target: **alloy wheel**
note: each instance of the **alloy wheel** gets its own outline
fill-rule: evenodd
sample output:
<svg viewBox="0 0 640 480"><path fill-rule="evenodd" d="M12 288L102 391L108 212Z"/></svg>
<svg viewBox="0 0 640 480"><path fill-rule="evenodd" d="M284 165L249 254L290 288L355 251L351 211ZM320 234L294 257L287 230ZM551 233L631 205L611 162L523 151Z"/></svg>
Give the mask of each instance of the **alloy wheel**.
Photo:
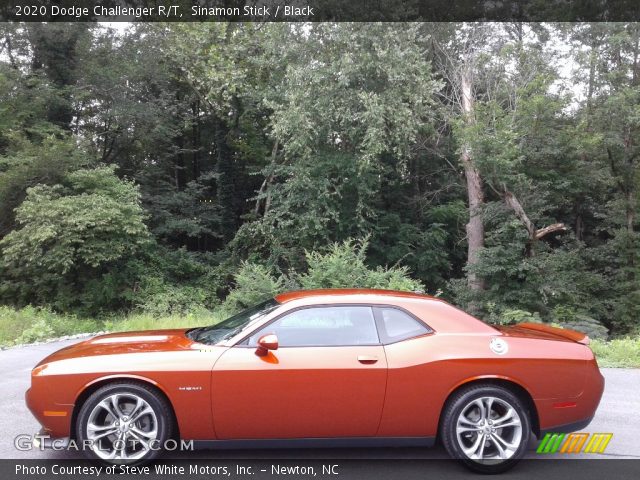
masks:
<svg viewBox="0 0 640 480"><path fill-rule="evenodd" d="M103 460L113 460L132 461L142 458L153 448L157 448L155 444L158 436L158 420L155 411L146 400L133 393L114 393L104 398L94 406L89 415L86 427L86 436L94 453Z"/></svg>
<svg viewBox="0 0 640 480"><path fill-rule="evenodd" d="M522 421L516 409L505 400L491 396L484 396L470 401L460 412L456 424L456 436L459 446L467 457L472 460L483 463L489 461L501 462L510 459L517 451L523 439L523 430Z"/></svg>

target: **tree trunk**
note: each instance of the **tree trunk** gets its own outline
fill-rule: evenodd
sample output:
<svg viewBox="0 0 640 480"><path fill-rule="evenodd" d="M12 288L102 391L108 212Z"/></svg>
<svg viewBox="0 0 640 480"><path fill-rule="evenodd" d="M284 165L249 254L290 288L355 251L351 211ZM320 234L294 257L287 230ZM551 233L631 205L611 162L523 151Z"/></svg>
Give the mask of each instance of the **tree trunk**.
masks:
<svg viewBox="0 0 640 480"><path fill-rule="evenodd" d="M192 104L192 127L191 131L192 163L192 179L197 180L200 175L200 104L199 100L195 100Z"/></svg>
<svg viewBox="0 0 640 480"><path fill-rule="evenodd" d="M479 251L484 247L484 227L482 214L484 199L481 176L473 161L469 145L463 145L460 159L464 169L466 179L469 210L469 218L466 228L468 247L467 265L471 267L477 264ZM468 69L464 69L461 76L462 113L467 123L473 122L473 112L474 106L471 73ZM475 291L484 290L484 282L474 272L469 272L467 279L469 288Z"/></svg>
<svg viewBox="0 0 640 480"><path fill-rule="evenodd" d="M221 231L223 240L229 242L235 233L236 221L234 206L234 195L235 191L234 172L232 153L227 142L228 128L220 118L215 117L215 144L217 183L216 188L217 196L217 201L220 209L221 221Z"/></svg>
<svg viewBox="0 0 640 480"><path fill-rule="evenodd" d="M584 225L583 218L581 213L577 213L575 221L575 230L576 240L581 241L583 240L583 233Z"/></svg>
<svg viewBox="0 0 640 480"><path fill-rule="evenodd" d="M635 191L632 189L628 189L626 193L626 216L627 230L630 235L634 235L635 211L636 211L635 202Z"/></svg>
<svg viewBox="0 0 640 480"><path fill-rule="evenodd" d="M591 120L591 112L592 112L595 77L596 66L597 58L597 53L596 49L595 40L593 40L589 54L589 76L587 88L587 121L590 122Z"/></svg>
<svg viewBox="0 0 640 480"><path fill-rule="evenodd" d="M18 66L14 56L11 37L8 33L5 37L5 42L7 54L7 56L10 62L11 67L15 70L17 70Z"/></svg>
<svg viewBox="0 0 640 480"><path fill-rule="evenodd" d="M630 187L626 193L626 218L628 237L629 246L628 263L627 276L630 281L635 281L635 271L637 251L634 226L636 213L635 190Z"/></svg>
<svg viewBox="0 0 640 480"><path fill-rule="evenodd" d="M271 202L271 196L270 187L273 180L273 172L272 170L265 178L258 192L257 198L254 210L255 216L259 215L260 211L260 207L262 203L262 199L261 195L266 192L267 194L264 204L264 210L263 215L266 215L269 210ZM273 144L271 155L270 165L272 169L275 166L276 162L279 145L278 139Z"/></svg>

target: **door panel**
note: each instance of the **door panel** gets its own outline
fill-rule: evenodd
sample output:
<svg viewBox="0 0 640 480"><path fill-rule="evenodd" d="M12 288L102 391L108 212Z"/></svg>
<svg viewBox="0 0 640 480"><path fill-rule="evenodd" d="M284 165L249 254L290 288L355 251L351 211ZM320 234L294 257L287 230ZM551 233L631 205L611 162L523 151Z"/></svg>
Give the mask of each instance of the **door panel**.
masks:
<svg viewBox="0 0 640 480"><path fill-rule="evenodd" d="M212 370L212 408L217 439L297 438L374 436L379 426L386 387L387 364L383 346L283 347L261 358L255 354L255 348L242 346L231 347L221 357Z"/></svg>

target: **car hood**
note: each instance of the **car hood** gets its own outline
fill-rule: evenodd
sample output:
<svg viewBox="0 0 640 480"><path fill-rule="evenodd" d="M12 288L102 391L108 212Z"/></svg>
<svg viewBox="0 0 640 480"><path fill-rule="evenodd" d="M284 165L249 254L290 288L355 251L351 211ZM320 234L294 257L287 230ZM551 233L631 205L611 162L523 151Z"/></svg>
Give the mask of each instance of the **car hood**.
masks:
<svg viewBox="0 0 640 480"><path fill-rule="evenodd" d="M38 365L55 361L84 357L92 357L102 355L108 355L150 352L167 352L192 349L199 344L195 343L186 336L187 329L173 329L169 330L153 330L115 333L97 336L64 348L57 351L42 360Z"/></svg>

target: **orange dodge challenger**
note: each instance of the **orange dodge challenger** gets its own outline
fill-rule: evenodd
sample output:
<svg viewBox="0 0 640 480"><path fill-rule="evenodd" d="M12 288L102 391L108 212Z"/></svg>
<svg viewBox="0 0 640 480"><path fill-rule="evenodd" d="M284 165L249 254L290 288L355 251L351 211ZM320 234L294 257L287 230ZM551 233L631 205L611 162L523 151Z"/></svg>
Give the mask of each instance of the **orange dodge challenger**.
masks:
<svg viewBox="0 0 640 480"><path fill-rule="evenodd" d="M85 445L88 456L113 463L138 463L157 457L168 438L193 440L195 445L213 447L432 445L438 437L451 455L476 470L493 472L509 469L525 452L531 433L579 431L591 422L603 392L604 381L584 333L537 324L492 327L439 299L415 293L374 290L320 290L289 292L263 302L216 325L186 330L162 330L102 335L60 350L41 361L33 370L31 387L26 394L27 406L43 426L42 436Z"/></svg>

